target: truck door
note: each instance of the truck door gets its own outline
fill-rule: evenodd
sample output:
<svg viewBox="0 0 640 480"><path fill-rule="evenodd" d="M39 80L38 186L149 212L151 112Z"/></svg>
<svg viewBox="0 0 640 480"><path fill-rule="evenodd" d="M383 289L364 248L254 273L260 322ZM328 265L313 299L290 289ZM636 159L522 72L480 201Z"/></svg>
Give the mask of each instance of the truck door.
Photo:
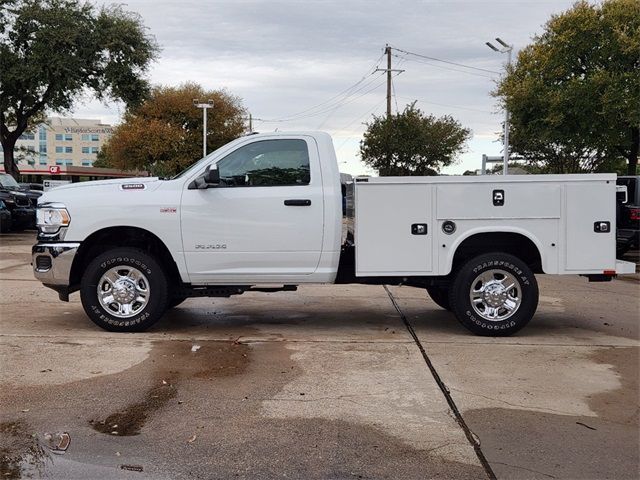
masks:
<svg viewBox="0 0 640 480"><path fill-rule="evenodd" d="M191 282L196 283L295 281L296 277L312 274L316 270L322 249L324 208L320 165L317 145L312 137L280 137L255 141L242 145L216 162L221 181L221 186L199 190L184 190L181 207L181 221L184 255Z"/></svg>

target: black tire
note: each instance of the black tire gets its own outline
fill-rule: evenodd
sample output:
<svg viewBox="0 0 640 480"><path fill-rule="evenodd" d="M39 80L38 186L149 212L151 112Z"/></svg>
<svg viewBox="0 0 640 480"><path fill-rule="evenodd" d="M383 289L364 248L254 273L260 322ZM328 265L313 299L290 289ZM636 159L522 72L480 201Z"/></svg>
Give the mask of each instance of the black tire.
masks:
<svg viewBox="0 0 640 480"><path fill-rule="evenodd" d="M426 288L427 292L432 300L439 306L447 311L451 311L451 307L449 299L449 288L441 286L428 286Z"/></svg>
<svg viewBox="0 0 640 480"><path fill-rule="evenodd" d="M508 336L520 330L531 320L537 308L539 291L536 279L530 268L521 260L515 256L498 252L478 256L464 263L457 271L449 292L449 299L452 310L462 325L475 334L483 336ZM487 281L486 285L500 281L501 276L506 281L509 276L509 283L517 281L514 287L508 290L507 297L499 288L495 292L496 298L490 298L481 301L475 308L470 298L473 289L485 288L490 296L490 289L486 289L483 285L483 280L478 280L484 272L486 277L495 279ZM500 302L502 298L512 299L511 295L517 295L521 301L511 314L505 306L493 308L488 302ZM488 319L495 311L503 313L504 319ZM475 294L483 298L482 293ZM512 300L511 305L517 303Z"/></svg>
<svg viewBox="0 0 640 480"><path fill-rule="evenodd" d="M136 248L117 248L106 252L95 258L86 268L81 280L81 299L85 312L94 323L105 330L116 332L137 332L146 330L158 321L167 309L168 297L168 285L165 273L159 263L150 255ZM120 318L102 304L98 297L98 285L104 274L116 267L122 267L122 273L132 268L137 270L144 275L148 291L148 297L145 305L138 308L134 315L127 318ZM113 307L119 304L114 302Z"/></svg>

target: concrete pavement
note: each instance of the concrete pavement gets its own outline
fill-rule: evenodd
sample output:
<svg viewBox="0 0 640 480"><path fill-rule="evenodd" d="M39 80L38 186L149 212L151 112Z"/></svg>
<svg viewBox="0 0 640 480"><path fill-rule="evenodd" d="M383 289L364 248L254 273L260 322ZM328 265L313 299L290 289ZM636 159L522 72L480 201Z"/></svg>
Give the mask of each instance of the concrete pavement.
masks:
<svg viewBox="0 0 640 480"><path fill-rule="evenodd" d="M228 299L191 299L172 311L147 334L113 334L99 330L84 315L77 294L66 304L32 278L29 254L32 235L0 236L0 471L7 479L32 474L57 478L488 478L495 474L501 478L634 478L638 468L638 283L633 281L589 284L582 278L540 278L542 299L538 315L521 335L505 339L474 338L448 314L429 301L423 291L401 287L348 286L312 286L275 294L251 293ZM51 451L47 438L59 432L69 432L72 444L62 456ZM428 369L421 347L436 371ZM486 456L489 468L480 462Z"/></svg>

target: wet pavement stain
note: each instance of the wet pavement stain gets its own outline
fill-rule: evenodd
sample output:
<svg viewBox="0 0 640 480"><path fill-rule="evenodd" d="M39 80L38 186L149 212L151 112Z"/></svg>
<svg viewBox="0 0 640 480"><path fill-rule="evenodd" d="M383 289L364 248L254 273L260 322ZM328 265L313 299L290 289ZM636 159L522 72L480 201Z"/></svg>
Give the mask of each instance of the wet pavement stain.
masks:
<svg viewBox="0 0 640 480"><path fill-rule="evenodd" d="M640 381L639 371L640 365L640 347L625 347L623 348L605 348L595 351L589 358L600 364L610 365L619 378L621 384L618 389L608 392L597 394L588 399L588 403L591 409L598 413L599 417L614 422L631 425L640 425L640 407L639 403Z"/></svg>
<svg viewBox="0 0 640 480"><path fill-rule="evenodd" d="M272 400L288 384L303 372L303 366L291 358L292 351L282 342L239 344L229 341L159 341L154 343L147 358L129 369L110 375L96 376L64 385L21 387L0 392L0 404L5 413L10 405L31 409L25 414L38 431L61 430L70 432L74 441L62 460L55 456L56 463L47 463L44 476L48 478L122 478L121 465L140 465L144 470L138 475L154 478L186 479L271 478L339 479L346 478L384 479L463 478L473 479L486 478L481 467L447 460L440 455L449 445L435 445L431 451L419 450L384 431L384 419L377 425L364 425L352 419L328 420L310 417L278 419L263 416L263 400ZM137 435L114 435L98 433L94 426L97 421L108 425L111 414L132 414L110 418L130 422L127 431L140 431ZM157 388L175 387L175 396L160 397ZM157 403L147 403L153 395L158 395ZM122 432L124 423L116 423Z"/></svg>
<svg viewBox="0 0 640 480"><path fill-rule="evenodd" d="M251 415L236 415L223 418L215 430L206 430L192 446L177 446L175 454L188 461L196 458L178 478L213 479L243 478L248 479L272 479L289 478L310 480L341 479L401 479L405 480L444 479L450 478L479 480L488 478L481 466L447 460L439 456L438 445L431 451L417 449L375 427L348 421L310 418L266 419Z"/></svg>
<svg viewBox="0 0 640 480"><path fill-rule="evenodd" d="M149 416L164 406L170 399L175 397L176 393L176 386L166 384L155 387L147 391L144 400L127 406L124 410L111 414L105 419L101 421L90 420L89 422L96 431L107 434L125 436L138 435L140 431Z"/></svg>
<svg viewBox="0 0 640 480"><path fill-rule="evenodd" d="M0 478L7 479L19 479L26 475L30 476L28 472L32 472L41 475L43 471L48 456L38 441L37 436L31 434L29 425L21 419L16 421L9 421L0 423Z"/></svg>
<svg viewBox="0 0 640 480"><path fill-rule="evenodd" d="M597 363L611 366L619 378L621 386L615 390L599 393L587 399L587 404L598 416L572 416L517 409L489 408L468 410L463 413L465 419L482 443L483 450L498 477L511 478L564 478L637 480L640 469L640 423L638 419L638 366L640 362L640 349L636 347L606 348L595 350L588 358Z"/></svg>
<svg viewBox="0 0 640 480"><path fill-rule="evenodd" d="M155 345L150 356L154 386L148 389L141 400L134 402L107 416L104 420L94 419L88 421L93 429L104 434L123 436L138 435L149 417L162 408L177 395L180 383L193 378L208 379L237 375L243 373L249 362L249 348L245 343L208 341L202 342L172 341L170 342L160 342Z"/></svg>

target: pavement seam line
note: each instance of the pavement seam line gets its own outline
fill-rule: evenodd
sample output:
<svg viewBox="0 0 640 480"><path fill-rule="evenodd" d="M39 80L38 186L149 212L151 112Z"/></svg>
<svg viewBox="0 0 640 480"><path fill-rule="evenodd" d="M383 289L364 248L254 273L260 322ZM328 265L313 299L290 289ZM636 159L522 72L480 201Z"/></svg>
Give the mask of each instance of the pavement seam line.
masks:
<svg viewBox="0 0 640 480"><path fill-rule="evenodd" d="M433 377L444 396L448 404L454 415L456 421L464 433L467 439L473 448L485 472L490 480L497 480L496 476L481 448L479 439L471 430L466 423L461 413L452 397L448 388L438 373L426 351L420 341L412 325L404 314L392 293L389 289L387 285L382 285L387 293L394 307L400 316L403 323L412 337Z"/></svg>

